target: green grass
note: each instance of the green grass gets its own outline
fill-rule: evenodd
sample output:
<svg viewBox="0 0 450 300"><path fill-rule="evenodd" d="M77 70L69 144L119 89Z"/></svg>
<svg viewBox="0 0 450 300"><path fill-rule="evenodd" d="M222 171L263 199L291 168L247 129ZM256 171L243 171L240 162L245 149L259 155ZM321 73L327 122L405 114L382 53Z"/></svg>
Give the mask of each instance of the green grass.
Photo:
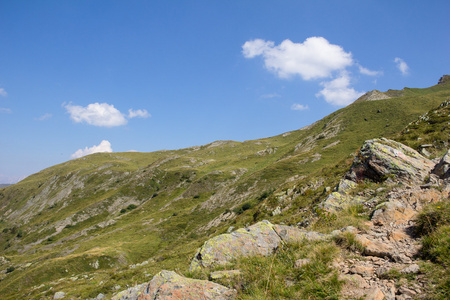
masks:
<svg viewBox="0 0 450 300"><path fill-rule="evenodd" d="M243 258L239 259L225 268L230 269L236 269L241 271L241 275L230 279L219 280L217 282L238 290L238 299L339 299L339 293L343 282L338 279L337 271L332 268L332 262L339 255L340 250L334 243L324 242L305 242L283 245L272 255L267 257L258 256ZM300 267L295 267L295 262L300 259L309 259L310 262ZM222 266L216 269L223 269ZM208 274L203 274L204 278Z"/></svg>
<svg viewBox="0 0 450 300"><path fill-rule="evenodd" d="M416 229L416 233L422 236L422 248L421 252L422 258L428 260L423 266L424 271L429 279L430 283L427 292L431 299L448 299L450 296L450 199L444 199L441 201L427 206L418 216L416 221L417 225Z"/></svg>

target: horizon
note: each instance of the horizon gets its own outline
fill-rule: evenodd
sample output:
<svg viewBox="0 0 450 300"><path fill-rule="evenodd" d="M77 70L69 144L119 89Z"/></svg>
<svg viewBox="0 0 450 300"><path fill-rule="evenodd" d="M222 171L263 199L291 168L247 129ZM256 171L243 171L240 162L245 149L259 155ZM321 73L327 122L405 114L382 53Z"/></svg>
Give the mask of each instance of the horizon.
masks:
<svg viewBox="0 0 450 300"><path fill-rule="evenodd" d="M72 159L99 152L149 152L181 149L220 140L245 141L274 136L305 127L350 104L368 91L409 88L426 88L436 84L441 76L448 74L450 38L446 31L450 24L446 14L450 6L446 0L431 3L377 2L346 1L342 3L323 1L308 2L284 1L222 3L218 1L193 1L176 3L136 1L126 3L118 1L21 1L2 1L0 5L0 34L2 41L0 52L0 120L3 131L0 141L0 184L15 183L34 173Z"/></svg>

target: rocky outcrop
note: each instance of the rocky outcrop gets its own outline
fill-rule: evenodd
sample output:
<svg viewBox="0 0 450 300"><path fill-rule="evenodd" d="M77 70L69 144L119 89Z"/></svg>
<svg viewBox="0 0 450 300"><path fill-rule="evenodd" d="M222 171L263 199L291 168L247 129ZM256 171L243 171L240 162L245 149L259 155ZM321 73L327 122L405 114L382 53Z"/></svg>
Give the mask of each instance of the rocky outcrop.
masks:
<svg viewBox="0 0 450 300"><path fill-rule="evenodd" d="M383 138L366 141L355 158L352 166L346 178L356 182L366 179L380 182L390 178L395 181L399 181L415 183L422 183L429 174L430 170L434 167L434 163L430 160L425 158L413 149L395 141Z"/></svg>
<svg viewBox="0 0 450 300"><path fill-rule="evenodd" d="M210 299L225 300L234 299L236 296L236 291L210 281L204 280L200 280L183 277L172 271L163 270L153 277L151 281L145 284L139 285L128 290L120 293L112 298L114 300L166 300L193 300L202 299L206 300Z"/></svg>
<svg viewBox="0 0 450 300"><path fill-rule="evenodd" d="M357 99L360 101L371 101L387 99L391 98L391 97L384 93L377 90L373 90L366 93L359 98Z"/></svg>
<svg viewBox="0 0 450 300"><path fill-rule="evenodd" d="M439 79L438 84L440 85L445 84L449 82L450 82L450 75L444 75Z"/></svg>
<svg viewBox="0 0 450 300"><path fill-rule="evenodd" d="M420 249L420 240L413 235L414 220L416 215L420 212L425 205L448 198L450 194L450 186L446 185L438 189L427 188L423 189L417 186L392 189L386 196L386 201L377 206L372 214L371 221L366 223L367 229L354 235L356 239L364 248L361 258L356 256L339 263L337 267L341 274L341 279L346 281L342 294L344 298L355 299L359 298L370 299L385 299L389 300L402 299L411 299L423 293L428 284L426 279L420 272L417 255ZM401 287L386 275L393 271L405 274L416 274L417 281L405 282Z"/></svg>
<svg viewBox="0 0 450 300"><path fill-rule="evenodd" d="M432 173L436 175L441 179L449 179L450 177L450 151L447 151L446 153L441 159L437 165L433 168Z"/></svg>
<svg viewBox="0 0 450 300"><path fill-rule="evenodd" d="M283 225L275 225L265 220L248 227L239 229L231 233L222 234L206 241L202 247L198 250L191 263L190 267L190 271L196 271L216 265L225 265L237 258L242 257L256 255L261 255L266 256L272 254L279 247L281 243L300 241L304 239L311 240L318 240L331 237L331 235L327 235L300 229L296 227Z"/></svg>

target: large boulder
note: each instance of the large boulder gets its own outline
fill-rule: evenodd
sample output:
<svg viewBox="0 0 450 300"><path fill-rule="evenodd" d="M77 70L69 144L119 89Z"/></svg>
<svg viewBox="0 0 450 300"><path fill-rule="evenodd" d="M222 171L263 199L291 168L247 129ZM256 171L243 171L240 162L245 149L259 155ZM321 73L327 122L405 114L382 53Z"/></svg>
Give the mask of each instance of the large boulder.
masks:
<svg viewBox="0 0 450 300"><path fill-rule="evenodd" d="M242 228L228 234L222 234L208 240L204 244L198 251L191 263L190 267L190 271L194 271L199 270L203 267L209 267L216 264L226 264L232 260L242 256L261 255L266 256L274 252L281 242L280 236L275 232L271 223L267 221L263 221L246 228Z"/></svg>
<svg viewBox="0 0 450 300"><path fill-rule="evenodd" d="M152 278L153 279L146 285L145 285L143 290L137 298L137 300L178 300L193 300L202 299L206 300L210 299L225 300L234 299L238 295L236 291L210 281L187 278L179 275L172 271L163 270Z"/></svg>
<svg viewBox="0 0 450 300"><path fill-rule="evenodd" d="M365 141L358 154L355 158L352 166L346 177L351 180L357 182L367 178L377 182L380 182L390 178L395 181L408 181L414 183L422 183L429 174L434 165L432 161L422 156L418 152L411 148L395 141L383 138Z"/></svg>
<svg viewBox="0 0 450 300"><path fill-rule="evenodd" d="M305 240L321 240L332 237L331 235L321 234L316 232L303 230L296 227L284 225L274 225L268 221L264 220L246 228L239 229L231 233L222 234L206 241L202 247L198 250L191 263L190 267L190 271L196 271L216 265L226 265L236 258L257 255L266 256L272 254L279 247L281 243L291 243Z"/></svg>

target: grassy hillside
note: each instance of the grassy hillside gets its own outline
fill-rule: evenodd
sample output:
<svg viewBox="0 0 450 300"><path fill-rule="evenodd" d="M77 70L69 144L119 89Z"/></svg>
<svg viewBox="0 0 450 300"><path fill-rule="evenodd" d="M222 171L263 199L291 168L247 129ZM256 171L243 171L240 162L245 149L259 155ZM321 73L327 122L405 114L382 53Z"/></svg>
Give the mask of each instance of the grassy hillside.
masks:
<svg viewBox="0 0 450 300"><path fill-rule="evenodd" d="M305 128L268 138L241 142L231 141L218 141L206 145L177 150L146 153L100 153L74 160L43 170L14 185L0 189L0 256L5 257L0 262L1 277L0 294L6 299L52 297L55 291L63 290L71 296L79 298L94 297L99 293L110 295L127 285L148 281L150 276L162 269L168 269L186 272L191 258L198 247L209 237L224 232L231 226L235 227L265 219L290 224L302 222L308 213L309 206L324 198L328 187L333 187L348 167L354 154L365 139L401 134L399 140L408 140L415 147L437 140L429 141L431 127L422 133L401 131L409 124L450 97L450 86L448 82L424 89L408 89L386 92L393 98L374 101L358 101ZM440 149L449 143L444 127L435 148ZM439 117L433 113L428 119L431 126L439 123Z"/></svg>

